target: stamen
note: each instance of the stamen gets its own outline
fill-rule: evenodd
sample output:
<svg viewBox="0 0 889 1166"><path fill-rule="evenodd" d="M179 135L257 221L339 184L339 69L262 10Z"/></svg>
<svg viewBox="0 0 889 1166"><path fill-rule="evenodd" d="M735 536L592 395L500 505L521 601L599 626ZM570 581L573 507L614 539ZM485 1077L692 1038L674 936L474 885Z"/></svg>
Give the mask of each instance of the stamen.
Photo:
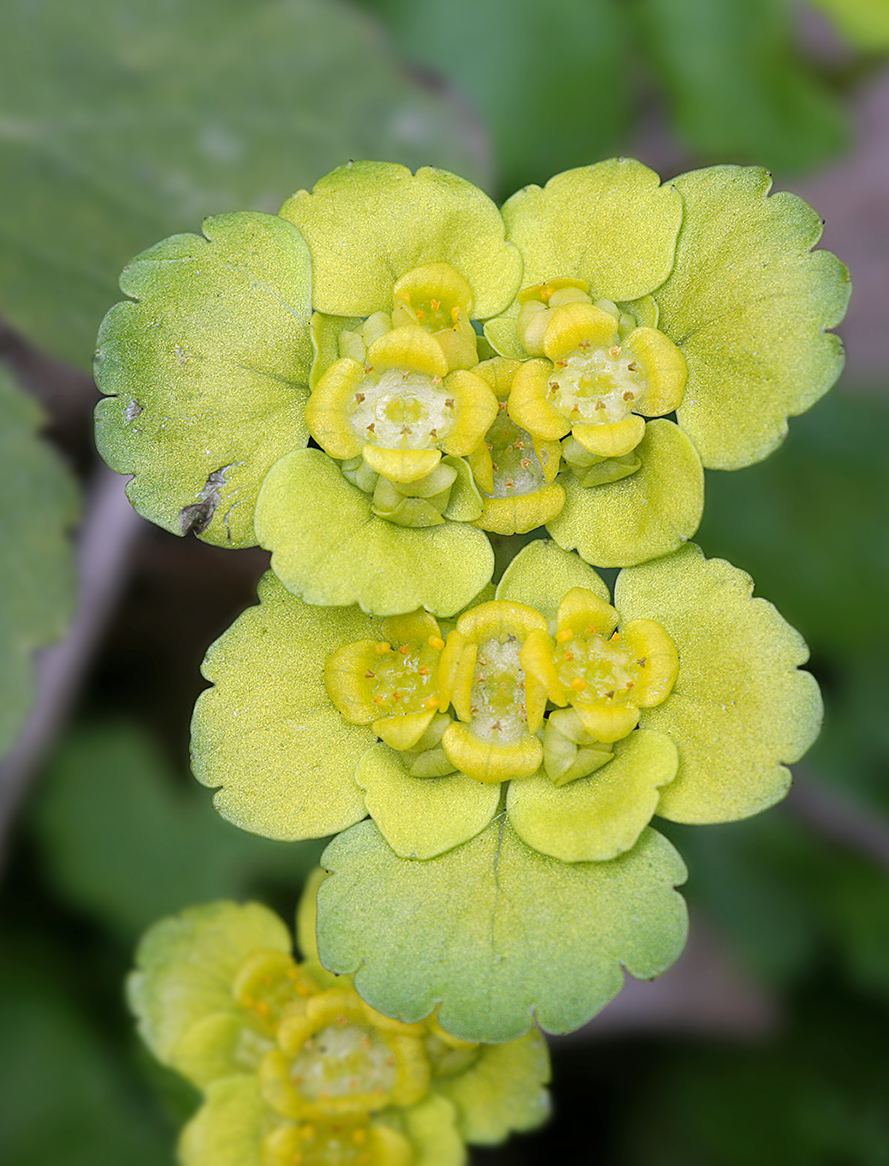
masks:
<svg viewBox="0 0 889 1166"><path fill-rule="evenodd" d="M389 642L382 641L384 642L379 642L375 645L374 649L377 654L382 656L387 654L392 650Z"/></svg>
<svg viewBox="0 0 889 1166"><path fill-rule="evenodd" d="M445 641L439 636L434 635L427 638L427 643L434 648L441 651L445 645Z"/></svg>

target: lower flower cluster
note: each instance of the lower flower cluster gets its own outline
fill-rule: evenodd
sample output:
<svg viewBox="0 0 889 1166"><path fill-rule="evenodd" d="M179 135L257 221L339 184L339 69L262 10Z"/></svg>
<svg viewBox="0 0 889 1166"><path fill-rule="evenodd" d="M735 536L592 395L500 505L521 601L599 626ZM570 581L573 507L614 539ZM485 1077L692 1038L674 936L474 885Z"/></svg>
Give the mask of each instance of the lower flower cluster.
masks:
<svg viewBox="0 0 889 1166"><path fill-rule="evenodd" d="M407 1025L381 1015L360 999L348 977L334 977L321 966L313 949L314 879L304 900L302 933L310 949L305 962L294 961L287 932L278 917L259 904L210 903L157 923L143 939L128 991L144 1037L159 1059L179 1071L204 1092L204 1103L183 1133L180 1150L184 1166L457 1166L465 1160L465 1142L499 1142L513 1129L529 1129L543 1120L548 1112L546 1048L538 1032L502 1046L484 1046L450 1037L432 1018Z"/></svg>

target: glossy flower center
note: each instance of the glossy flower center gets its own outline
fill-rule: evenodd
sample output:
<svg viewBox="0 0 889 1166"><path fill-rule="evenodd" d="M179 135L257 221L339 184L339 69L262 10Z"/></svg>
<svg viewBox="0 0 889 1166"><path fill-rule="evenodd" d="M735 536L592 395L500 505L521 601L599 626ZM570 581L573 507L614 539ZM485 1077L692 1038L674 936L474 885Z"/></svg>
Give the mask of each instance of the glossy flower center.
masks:
<svg viewBox="0 0 889 1166"><path fill-rule="evenodd" d="M556 361L549 383L548 393L551 404L571 423L615 422L622 420L634 410L644 404L646 381L632 354L617 342L606 348L583 344L567 357Z"/></svg>
<svg viewBox="0 0 889 1166"><path fill-rule="evenodd" d="M375 1094L381 1098L391 1091L396 1079L396 1063L392 1051L372 1030L352 1025L341 1026L334 1024L325 1027L309 1038L290 1063L290 1075L294 1085L306 1099L319 1102L355 1095Z"/></svg>
<svg viewBox="0 0 889 1166"><path fill-rule="evenodd" d="M633 653L616 640L607 638L591 630L568 638L569 632L558 636L553 658L558 677L570 698L591 700L596 699L623 702L630 698L637 681L640 665Z"/></svg>
<svg viewBox="0 0 889 1166"><path fill-rule="evenodd" d="M440 651L427 642L419 644L415 641L394 649L385 641L375 646L376 660L370 663L362 678L368 681L372 701L377 707L377 717L424 711L437 702L438 683L437 668Z"/></svg>
<svg viewBox="0 0 889 1166"><path fill-rule="evenodd" d="M530 494L546 485L546 476L534 448L533 440L528 432L516 425L508 415L505 402L501 402L497 418L486 436L492 458L493 486L489 496L497 499Z"/></svg>
<svg viewBox="0 0 889 1166"><path fill-rule="evenodd" d="M425 449L437 445L450 433L454 421L456 402L439 378L406 369L387 369L377 374L370 373L361 383L347 406L351 431L360 442L390 449Z"/></svg>
<svg viewBox="0 0 889 1166"><path fill-rule="evenodd" d="M525 697L525 674L519 662L520 644L515 636L509 635L502 643L496 639L489 639L479 645L471 692L471 730L478 738L501 744L512 744L528 733Z"/></svg>

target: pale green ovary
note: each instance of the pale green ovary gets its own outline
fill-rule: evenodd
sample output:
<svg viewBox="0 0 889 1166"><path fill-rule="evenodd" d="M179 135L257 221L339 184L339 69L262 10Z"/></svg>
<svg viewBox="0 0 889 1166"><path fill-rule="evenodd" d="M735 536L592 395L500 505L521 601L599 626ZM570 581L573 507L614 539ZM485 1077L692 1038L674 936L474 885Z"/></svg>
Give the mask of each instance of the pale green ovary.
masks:
<svg viewBox="0 0 889 1166"><path fill-rule="evenodd" d="M616 343L610 348L580 349L568 356L564 362L558 362L550 379L550 400L554 407L573 423L615 422L622 420L643 403L645 394L645 382L641 371L636 368L632 355Z"/></svg>
<svg viewBox="0 0 889 1166"><path fill-rule="evenodd" d="M397 1076L392 1053L388 1046L372 1032L353 1025L344 1026L329 1025L307 1040L303 1047L291 1061L291 1076L300 1093L312 1101L343 1097L353 1093L366 1094L376 1092L387 1095L394 1085Z"/></svg>
<svg viewBox="0 0 889 1166"><path fill-rule="evenodd" d="M509 635L503 644L495 639L486 640L479 647L471 695L471 730L479 738L501 744L512 744L528 734L525 698L525 674L519 663L520 644L515 637Z"/></svg>
<svg viewBox="0 0 889 1166"><path fill-rule="evenodd" d="M361 442L394 449L425 449L439 445L452 428L455 408L454 398L431 377L422 373L389 368L376 376L369 376L362 384L349 407L349 423L353 433Z"/></svg>

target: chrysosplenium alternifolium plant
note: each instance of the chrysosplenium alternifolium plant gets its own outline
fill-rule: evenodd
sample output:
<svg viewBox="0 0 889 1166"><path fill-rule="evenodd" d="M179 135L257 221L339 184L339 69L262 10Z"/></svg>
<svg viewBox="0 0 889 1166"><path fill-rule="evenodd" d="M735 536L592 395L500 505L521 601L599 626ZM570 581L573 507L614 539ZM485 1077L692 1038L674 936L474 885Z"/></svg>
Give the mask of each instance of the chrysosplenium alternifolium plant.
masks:
<svg viewBox="0 0 889 1166"><path fill-rule="evenodd" d="M183 1133L179 1153L185 1166L406 1166L416 1163L457 1166L465 1161L464 1143L499 1143L510 1131L531 1129L547 1117L549 1068L545 1044L537 1031L498 1047L465 1042L450 1036L432 1019L411 1026L382 1016L362 1001L347 977L332 976L318 961L314 943L314 879L300 909L299 939L307 957L299 964L292 958L290 935L280 919L260 904L209 903L157 923L143 938L127 988L143 1037L160 1060L188 1078L204 1095L204 1103Z"/></svg>
<svg viewBox="0 0 889 1166"><path fill-rule="evenodd" d="M533 1024L564 1032L586 1021L619 990L624 969L644 978L664 970L684 944L683 864L651 818L703 824L743 818L777 801L819 724L820 702L802 641L738 570L687 545L701 518L704 468L736 469L765 457L784 437L788 417L808 408L838 377L843 352L829 329L841 319L849 296L846 269L817 244L821 222L792 194L770 195L766 172L728 166L692 172L665 184L639 162L615 160L561 174L496 206L474 186L449 173L368 162L346 165L286 202L278 216L244 212L208 219L201 236L177 235L136 258L121 280L133 300L115 306L101 329L99 443L111 465L130 474L133 504L162 525L235 548L259 543L273 553L259 599L210 650L194 724L194 766L224 815L248 830L289 840L336 834L323 859L332 874L319 891L319 945L326 968L355 975L355 988L371 1006L405 1024L419 1024L437 1007L437 1024L458 1040L507 1042ZM490 538L538 531L495 583ZM611 595L595 568L621 567Z"/></svg>

